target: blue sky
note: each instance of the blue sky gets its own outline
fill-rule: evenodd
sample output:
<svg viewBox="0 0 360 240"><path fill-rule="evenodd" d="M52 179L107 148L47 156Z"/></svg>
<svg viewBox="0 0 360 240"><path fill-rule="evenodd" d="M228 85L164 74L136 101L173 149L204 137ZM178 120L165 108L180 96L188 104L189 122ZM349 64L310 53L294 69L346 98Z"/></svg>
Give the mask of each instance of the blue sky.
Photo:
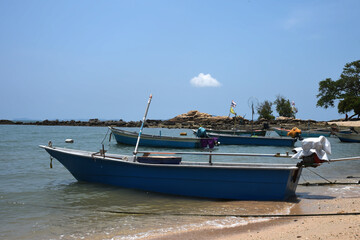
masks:
<svg viewBox="0 0 360 240"><path fill-rule="evenodd" d="M0 0L0 78L1 84L0 107L0 119L85 119L96 118L105 119L142 120L149 94L154 94L148 115L148 119L166 119L194 110L220 116L228 116L231 100L237 103L235 112L251 120L251 110L247 101L252 97L261 102L266 100L274 101L279 94L296 103L298 110L297 117L303 119L326 120L342 118L335 109L316 108L318 82L327 78L338 79L345 64L360 59L360 33L359 22L360 0L334 1L330 0L316 1L270 1L264 0L230 1L190 0L138 1L134 0L122 1L68 1Z"/></svg>

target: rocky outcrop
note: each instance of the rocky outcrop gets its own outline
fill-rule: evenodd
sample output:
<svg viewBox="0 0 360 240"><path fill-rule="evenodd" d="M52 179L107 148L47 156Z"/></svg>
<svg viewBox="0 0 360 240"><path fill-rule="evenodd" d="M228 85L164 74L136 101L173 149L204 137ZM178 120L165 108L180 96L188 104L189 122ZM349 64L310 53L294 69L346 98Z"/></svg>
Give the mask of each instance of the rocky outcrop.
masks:
<svg viewBox="0 0 360 240"><path fill-rule="evenodd" d="M156 128L154 127L163 128L180 128L195 129L201 126L206 128L223 129L231 129L235 127L239 129L259 129L271 127L281 127L288 128L297 127L301 129L306 129L330 127L330 125L326 122L318 122L314 120L305 120L283 117L279 117L275 120L270 120L261 119L253 122L240 116L233 117L223 116L216 116L205 113L202 113L196 110L193 110L188 112L167 120L146 120L145 127ZM35 125L46 125L79 126L105 126L128 127L141 127L141 121L131 121L127 122L122 120L109 120L103 121L95 118L87 121L63 120L65 121L53 120L48 120L32 122L15 122L7 120L0 120L0 124L12 124Z"/></svg>

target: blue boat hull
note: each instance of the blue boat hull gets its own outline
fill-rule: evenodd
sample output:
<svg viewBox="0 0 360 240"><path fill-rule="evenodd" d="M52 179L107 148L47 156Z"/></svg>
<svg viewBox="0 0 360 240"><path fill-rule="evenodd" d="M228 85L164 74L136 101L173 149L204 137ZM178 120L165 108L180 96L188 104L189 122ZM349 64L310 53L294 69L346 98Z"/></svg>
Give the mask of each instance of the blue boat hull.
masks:
<svg viewBox="0 0 360 240"><path fill-rule="evenodd" d="M348 139L349 138L338 137L341 142L345 142L356 143L360 143L360 140Z"/></svg>
<svg viewBox="0 0 360 240"><path fill-rule="evenodd" d="M342 142L359 143L360 143L360 135L358 134L353 133L349 132L339 132L334 134L339 138L339 140Z"/></svg>
<svg viewBox="0 0 360 240"><path fill-rule="evenodd" d="M221 134L222 135L209 134L209 136L213 136L217 138L221 146L222 145L247 145L268 146L286 146L293 147L295 143L298 140L291 138L278 138L272 137L250 136L237 136Z"/></svg>
<svg viewBox="0 0 360 240"><path fill-rule="evenodd" d="M326 137L330 137L331 133L332 132L320 131L301 131L301 137L306 138L317 137L322 136ZM287 134L289 131L290 130L278 129L274 129L275 132L280 136L287 136Z"/></svg>
<svg viewBox="0 0 360 240"><path fill-rule="evenodd" d="M201 139L199 138L172 137L165 136L161 136L142 134L140 139L139 146L157 147L178 148L202 148ZM121 144L131 145L135 146L137 141L138 135L137 133L111 128L113 134L117 142Z"/></svg>
<svg viewBox="0 0 360 240"><path fill-rule="evenodd" d="M248 200L285 200L290 197L294 196L300 174L302 169L290 164L276 165L276 167L271 167L267 165L253 166L257 164L240 164L228 166L219 163L219 166L199 163L201 165L183 163L179 164L147 164L135 162L130 157L122 159L118 158L98 156L91 156L91 153L84 154L84 152L76 153L75 150L68 151L64 149L53 148L41 146L53 157L63 164L77 180L82 181L108 184L122 187L169 194L194 197L221 199Z"/></svg>

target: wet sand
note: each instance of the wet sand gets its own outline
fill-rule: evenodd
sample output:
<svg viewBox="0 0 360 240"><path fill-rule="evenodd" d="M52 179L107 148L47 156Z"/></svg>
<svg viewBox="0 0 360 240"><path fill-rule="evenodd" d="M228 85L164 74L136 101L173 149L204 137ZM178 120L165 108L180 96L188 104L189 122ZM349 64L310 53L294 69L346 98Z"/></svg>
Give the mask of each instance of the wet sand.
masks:
<svg viewBox="0 0 360 240"><path fill-rule="evenodd" d="M291 211L290 216L277 218L273 218L272 220L260 223L249 224L245 226L231 228L217 229L207 229L192 231L176 234L168 234L161 237L149 238L147 239L168 240L193 239L200 240L227 240L250 239L270 240L274 239L322 239L326 240L337 239L360 239L360 197L354 198L345 198L341 197L332 199L301 199Z"/></svg>

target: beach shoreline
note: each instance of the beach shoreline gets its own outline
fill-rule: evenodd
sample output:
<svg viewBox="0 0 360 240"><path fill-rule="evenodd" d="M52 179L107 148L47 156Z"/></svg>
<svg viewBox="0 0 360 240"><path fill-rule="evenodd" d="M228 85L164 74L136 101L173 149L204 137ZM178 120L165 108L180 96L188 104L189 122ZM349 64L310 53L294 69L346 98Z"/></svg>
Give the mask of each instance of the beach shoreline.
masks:
<svg viewBox="0 0 360 240"><path fill-rule="evenodd" d="M359 239L360 235L360 217L358 209L360 202L360 198L335 198L337 199L315 200L303 200L295 206L289 215L296 215L283 218L277 218L269 221L257 223L251 223L245 226L219 229L206 229L155 237L145 238L149 240L176 240L185 239L208 240L227 240L250 239L270 240L281 239L335 239ZM305 214L302 209L310 204L320 211L312 212L311 215L332 213L335 215L301 216L297 215ZM332 211L326 213L320 209L332 209Z"/></svg>
<svg viewBox="0 0 360 240"><path fill-rule="evenodd" d="M352 197L344 197L340 196L335 198L327 198L321 199L321 197L312 199L300 198L291 210L289 216L274 218L268 221L253 223L241 226L217 229L209 228L184 232L143 238L149 240L178 240L182 239L211 240L233 240L246 239L273 240L278 239L282 240L293 239L331 239L335 240L346 239L360 239L360 211L358 207L360 204L360 196ZM360 186L355 186L360 189Z"/></svg>

